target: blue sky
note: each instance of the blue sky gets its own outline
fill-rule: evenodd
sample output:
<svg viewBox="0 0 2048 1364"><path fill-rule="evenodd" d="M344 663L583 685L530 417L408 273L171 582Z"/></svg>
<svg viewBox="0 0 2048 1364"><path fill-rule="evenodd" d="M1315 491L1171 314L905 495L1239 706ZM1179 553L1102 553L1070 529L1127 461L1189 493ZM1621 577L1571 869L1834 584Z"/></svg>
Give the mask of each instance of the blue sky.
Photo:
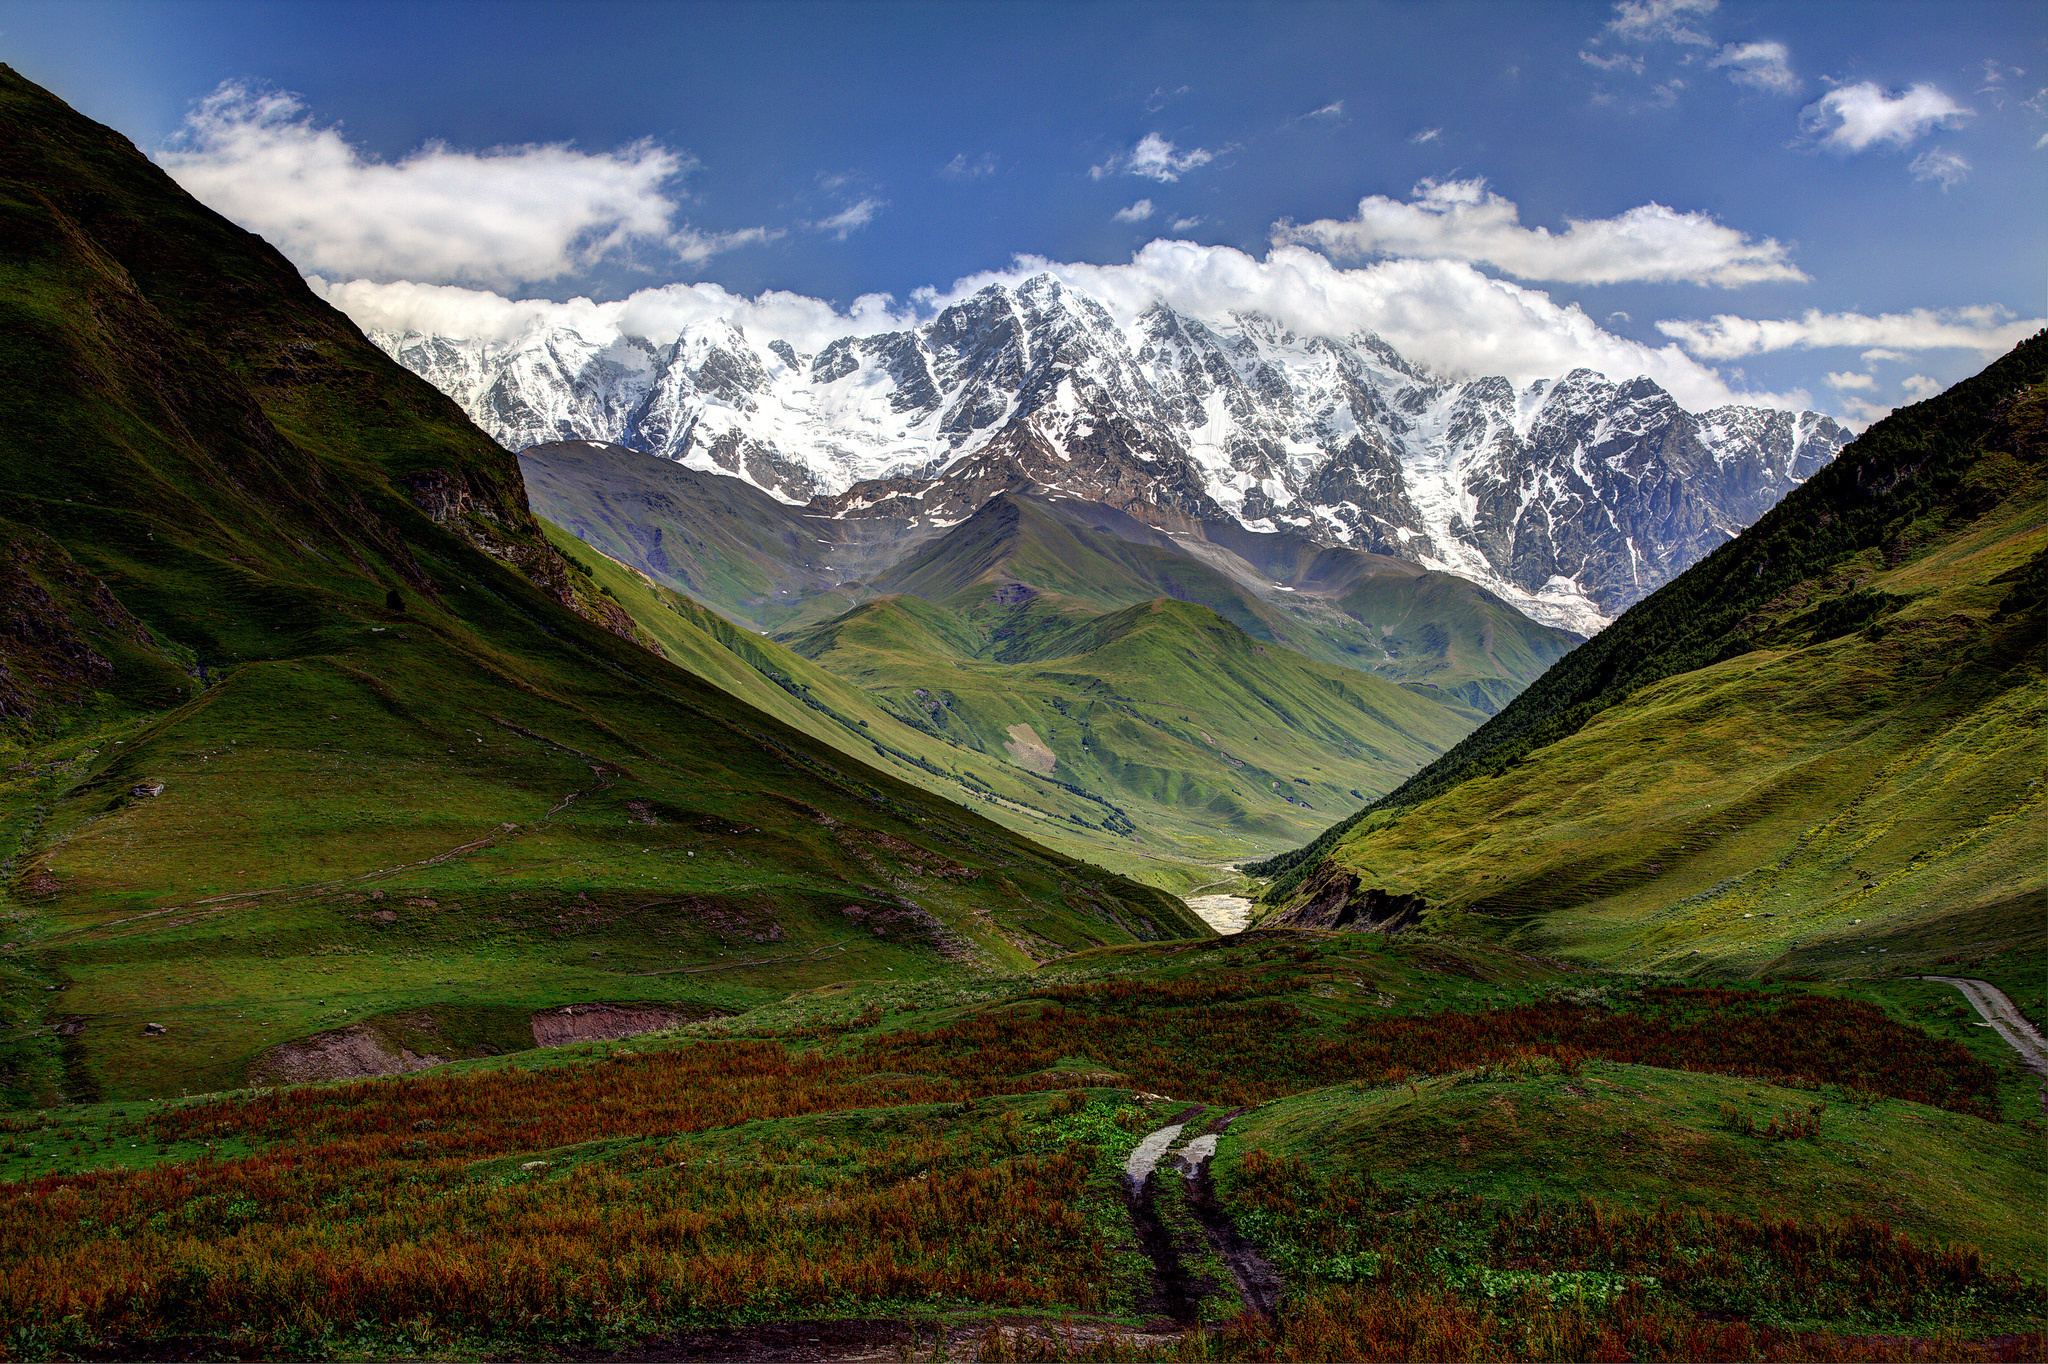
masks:
<svg viewBox="0 0 2048 1364"><path fill-rule="evenodd" d="M508 326L495 300L652 298L685 311L729 305L757 326L803 338L915 317L975 283L1049 265L1081 285L1131 302L1151 293L1190 307L1263 306L1311 325L1364 325L1443 369L1536 375L1573 363L1653 373L1694 405L1754 392L1861 419L1971 373L2044 314L2043 191L2048 175L2048 27L2035 4L1808 4L1649 0L1586 4L587 3L78 3L0 7L0 52L15 69L131 137L206 200L280 244L310 275L364 283L337 297L363 317Z"/></svg>

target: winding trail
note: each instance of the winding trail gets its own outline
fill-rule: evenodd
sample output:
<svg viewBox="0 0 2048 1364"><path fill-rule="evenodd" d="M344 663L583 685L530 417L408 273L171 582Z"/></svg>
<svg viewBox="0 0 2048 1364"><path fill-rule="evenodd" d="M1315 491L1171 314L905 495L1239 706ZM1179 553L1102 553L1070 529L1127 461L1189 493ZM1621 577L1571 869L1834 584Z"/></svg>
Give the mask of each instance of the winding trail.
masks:
<svg viewBox="0 0 2048 1364"><path fill-rule="evenodd" d="M2026 1019L2009 997L1988 982L1976 979L1939 976L1921 976L1921 980L1952 985L1958 989L1999 1036L2018 1053L2023 1063L2044 1080L2048 1082L2048 1043ZM2048 1095L2044 1095L2044 1107L2048 1107Z"/></svg>

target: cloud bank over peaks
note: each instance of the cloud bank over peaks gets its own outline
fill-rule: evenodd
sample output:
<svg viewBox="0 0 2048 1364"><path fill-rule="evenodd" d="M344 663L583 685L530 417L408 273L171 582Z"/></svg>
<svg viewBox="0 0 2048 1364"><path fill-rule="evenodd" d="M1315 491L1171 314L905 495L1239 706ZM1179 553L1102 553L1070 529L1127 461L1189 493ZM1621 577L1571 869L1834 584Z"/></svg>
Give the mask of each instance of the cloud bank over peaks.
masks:
<svg viewBox="0 0 2048 1364"><path fill-rule="evenodd" d="M1517 205L1487 188L1483 179L1420 182L1407 203L1372 195L1361 201L1356 219L1277 225L1273 240L1311 245L1337 256L1425 256L1487 264L1522 279L1592 284L1646 281L1674 281L1729 287L1772 281L1804 281L1808 277L1790 262L1787 249L1773 239L1756 240L1701 213L1685 213L1651 202L1607 220L1570 220L1564 233L1521 226Z"/></svg>
<svg viewBox="0 0 2048 1364"><path fill-rule="evenodd" d="M1873 82L1862 82L1833 89L1801 113L1802 130L1821 148L1844 154L1859 153L1884 142L1903 149L1936 127L1954 126L1973 114L1930 83L1915 84L1902 94L1892 95Z"/></svg>
<svg viewBox="0 0 2048 1364"><path fill-rule="evenodd" d="M628 250L651 250L685 263L781 234L762 227L718 234L677 225L674 183L696 165L690 156L644 140L609 153L582 153L565 144L514 146L470 154L432 142L396 162L372 160L331 127L318 127L296 95L225 82L193 110L157 161L188 191L228 217L271 240L304 269L329 273L498 285L555 279L586 269L603 257Z"/></svg>
<svg viewBox="0 0 2048 1364"><path fill-rule="evenodd" d="M823 300L771 292L749 299L703 283L648 289L616 302L517 300L483 291L428 284L313 281L316 290L367 329L503 341L562 325L598 342L622 334L666 345L686 327L726 318L758 345L780 339L810 354L834 339L911 327L991 284L1013 286L1044 273L1101 301L1127 330L1155 303L1225 326L1233 312L1261 312L1303 336L1351 337L1375 333L1413 362L1448 379L1502 374L1519 385L1586 367L1618 380L1648 375L1693 411L1734 403L1797 408L1809 405L1808 395L1741 392L1675 344L1654 348L1607 332L1575 306L1561 305L1542 292L1490 277L1460 260L1402 259L1346 270L1307 248L1280 244L1260 259L1230 247L1158 239L1121 264L1098 265L1020 256L1009 268L963 278L944 290L919 290L906 303L870 294L842 312Z"/></svg>
<svg viewBox="0 0 2048 1364"><path fill-rule="evenodd" d="M1128 152L1115 155L1104 162L1090 168L1090 177L1099 180L1118 172L1150 179L1162 183L1174 183L1183 174L1215 160L1215 153L1201 148L1178 149L1173 142L1155 133L1148 133Z"/></svg>

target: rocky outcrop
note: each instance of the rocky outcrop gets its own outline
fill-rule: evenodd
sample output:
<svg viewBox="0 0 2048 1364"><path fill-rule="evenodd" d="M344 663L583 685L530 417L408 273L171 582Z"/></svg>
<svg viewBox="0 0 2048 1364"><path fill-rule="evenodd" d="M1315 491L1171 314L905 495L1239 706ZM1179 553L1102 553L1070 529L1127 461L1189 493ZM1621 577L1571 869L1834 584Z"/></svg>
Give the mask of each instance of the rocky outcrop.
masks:
<svg viewBox="0 0 2048 1364"><path fill-rule="evenodd" d="M1428 907L1423 897L1364 886L1356 875L1327 862L1303 884L1293 903L1279 914L1260 920L1259 928L1308 928L1394 935L1415 924Z"/></svg>

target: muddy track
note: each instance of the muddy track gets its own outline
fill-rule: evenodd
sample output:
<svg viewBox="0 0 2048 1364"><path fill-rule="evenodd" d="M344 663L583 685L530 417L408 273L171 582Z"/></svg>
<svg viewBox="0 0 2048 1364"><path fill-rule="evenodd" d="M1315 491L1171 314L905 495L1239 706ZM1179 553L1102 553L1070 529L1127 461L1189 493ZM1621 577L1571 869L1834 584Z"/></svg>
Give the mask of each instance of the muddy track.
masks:
<svg viewBox="0 0 2048 1364"><path fill-rule="evenodd" d="M1244 1109L1218 1115L1198 1134L1180 1144L1189 1117L1202 1110L1193 1107L1142 1140L1125 1163L1125 1197L1139 1245L1153 1264L1151 1292L1136 1306L1140 1314L1165 1318L1184 1332L1200 1325L1203 1299L1226 1287L1188 1269L1187 1256L1211 1249L1228 1268L1235 1293L1244 1310L1274 1320L1284 1286L1276 1271L1238 1231L1217 1197L1210 1171L1220 1134ZM1160 1217L1156 1203L1160 1180L1177 1177L1185 1180L1187 1202L1207 1246L1182 1246Z"/></svg>

